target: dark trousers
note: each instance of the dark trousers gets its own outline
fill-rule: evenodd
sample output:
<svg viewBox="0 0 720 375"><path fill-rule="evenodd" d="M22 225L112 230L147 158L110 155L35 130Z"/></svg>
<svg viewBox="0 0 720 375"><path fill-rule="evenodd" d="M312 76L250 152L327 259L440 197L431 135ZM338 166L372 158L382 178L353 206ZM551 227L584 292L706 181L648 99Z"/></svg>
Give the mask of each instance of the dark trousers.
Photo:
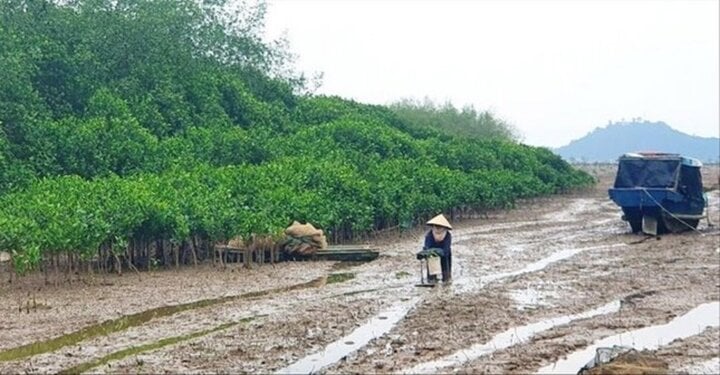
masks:
<svg viewBox="0 0 720 375"><path fill-rule="evenodd" d="M441 263L442 279L445 283L445 281L450 281L452 278L452 264L451 257L452 259L452 255L451 253L441 257Z"/></svg>

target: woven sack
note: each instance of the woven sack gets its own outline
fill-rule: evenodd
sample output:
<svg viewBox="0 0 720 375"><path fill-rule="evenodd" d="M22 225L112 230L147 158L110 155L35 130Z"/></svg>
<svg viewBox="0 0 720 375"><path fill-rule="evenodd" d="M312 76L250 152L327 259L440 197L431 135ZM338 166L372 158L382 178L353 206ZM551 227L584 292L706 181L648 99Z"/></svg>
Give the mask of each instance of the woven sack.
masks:
<svg viewBox="0 0 720 375"><path fill-rule="evenodd" d="M292 225L291 225L285 230L285 234L289 236L296 237L312 236L318 233L322 234L322 232L314 227L313 225L309 223L305 224L301 224L295 220Z"/></svg>
<svg viewBox="0 0 720 375"><path fill-rule="evenodd" d="M242 248L244 247L244 243L242 238L241 236L237 236L229 240L227 246L233 248Z"/></svg>

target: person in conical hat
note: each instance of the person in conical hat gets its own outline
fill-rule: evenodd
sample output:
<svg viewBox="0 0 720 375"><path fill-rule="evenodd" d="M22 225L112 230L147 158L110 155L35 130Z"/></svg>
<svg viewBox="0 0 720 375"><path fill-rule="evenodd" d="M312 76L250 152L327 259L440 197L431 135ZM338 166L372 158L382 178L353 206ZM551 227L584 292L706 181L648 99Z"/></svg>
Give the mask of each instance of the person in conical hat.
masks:
<svg viewBox="0 0 720 375"><path fill-rule="evenodd" d="M451 273L452 264L451 260L452 256L451 249L451 244L452 238L450 231L452 227L447 219L442 214L438 214L426 223L431 227L425 236L423 250L434 248L438 248L443 250L443 254L441 258L442 281L446 283L450 282L452 278ZM434 275L432 281L434 281Z"/></svg>
<svg viewBox="0 0 720 375"><path fill-rule="evenodd" d="M439 214L427 222L427 225L436 226L444 228L451 230L453 228L452 227L446 218L441 214Z"/></svg>

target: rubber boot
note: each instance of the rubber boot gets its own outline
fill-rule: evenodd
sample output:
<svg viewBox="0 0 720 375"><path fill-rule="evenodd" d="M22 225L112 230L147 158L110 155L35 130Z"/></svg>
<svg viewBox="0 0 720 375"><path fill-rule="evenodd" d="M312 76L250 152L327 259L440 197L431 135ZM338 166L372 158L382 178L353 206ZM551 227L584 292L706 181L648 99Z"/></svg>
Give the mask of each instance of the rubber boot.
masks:
<svg viewBox="0 0 720 375"><path fill-rule="evenodd" d="M447 283L448 284L452 282L451 261L451 254L442 257L441 259L442 279L443 283Z"/></svg>

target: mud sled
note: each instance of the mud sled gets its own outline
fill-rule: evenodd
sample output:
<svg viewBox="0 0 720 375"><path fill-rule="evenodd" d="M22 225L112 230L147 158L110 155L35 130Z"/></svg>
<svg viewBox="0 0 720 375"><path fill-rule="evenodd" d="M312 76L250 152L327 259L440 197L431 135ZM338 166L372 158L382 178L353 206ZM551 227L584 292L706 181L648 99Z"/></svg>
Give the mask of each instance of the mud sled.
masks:
<svg viewBox="0 0 720 375"><path fill-rule="evenodd" d="M441 265L441 256L443 256L443 249L432 248L423 250L417 253L416 256L420 263L420 283L414 285L417 287L435 287L438 283L439 276L442 274Z"/></svg>

